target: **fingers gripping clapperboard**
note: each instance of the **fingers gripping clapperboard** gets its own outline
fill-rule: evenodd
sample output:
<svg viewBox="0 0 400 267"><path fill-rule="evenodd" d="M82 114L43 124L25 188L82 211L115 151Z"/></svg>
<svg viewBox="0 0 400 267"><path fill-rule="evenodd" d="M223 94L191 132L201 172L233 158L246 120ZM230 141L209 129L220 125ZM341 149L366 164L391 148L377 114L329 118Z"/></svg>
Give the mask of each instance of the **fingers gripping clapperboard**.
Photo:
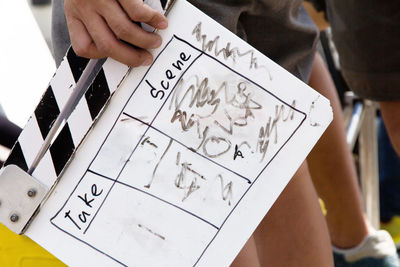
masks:
<svg viewBox="0 0 400 267"><path fill-rule="evenodd" d="M106 59L87 86L86 91L55 135L33 172L27 173L56 120L91 61L77 57L70 49L14 147L1 173L0 186L0 216L3 223L18 233L24 233L70 266L228 266L272 205L333 118L329 101L185 1L176 0L168 11L169 28L159 32L163 39L162 46L152 52L155 59L151 66L131 69L111 59Z"/></svg>

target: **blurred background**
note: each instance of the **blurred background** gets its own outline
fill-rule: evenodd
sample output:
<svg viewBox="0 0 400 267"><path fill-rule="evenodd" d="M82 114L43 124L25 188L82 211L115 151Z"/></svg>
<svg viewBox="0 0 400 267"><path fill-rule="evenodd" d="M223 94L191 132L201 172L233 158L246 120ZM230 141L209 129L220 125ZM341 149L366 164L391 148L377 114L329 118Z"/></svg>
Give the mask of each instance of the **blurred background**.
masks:
<svg viewBox="0 0 400 267"><path fill-rule="evenodd" d="M0 3L0 74L1 79L0 90L0 115L4 118L0 120L1 128L5 128L6 122L5 117L18 127L23 128L29 117L39 101L41 95L47 87L50 80L55 71L55 64L51 52L51 1L47 0L33 0L11 1L2 0ZM8 154L8 150L4 148L4 144L0 148L0 161L4 161ZM4 140L9 136L4 136L5 132L1 131L0 139ZM16 127L10 126L12 135L16 130Z"/></svg>
<svg viewBox="0 0 400 267"><path fill-rule="evenodd" d="M0 0L0 75L1 79L0 88L0 127L7 130L0 134L0 138L2 141L9 137L4 135L17 135L24 126L39 101L42 94L47 87L50 80L55 71L55 64L51 52L51 0L20 0L12 1ZM0 224L0 266L5 267L56 267L65 265L45 250L25 236L16 235ZM9 143L0 147L0 162L6 159L10 150Z"/></svg>

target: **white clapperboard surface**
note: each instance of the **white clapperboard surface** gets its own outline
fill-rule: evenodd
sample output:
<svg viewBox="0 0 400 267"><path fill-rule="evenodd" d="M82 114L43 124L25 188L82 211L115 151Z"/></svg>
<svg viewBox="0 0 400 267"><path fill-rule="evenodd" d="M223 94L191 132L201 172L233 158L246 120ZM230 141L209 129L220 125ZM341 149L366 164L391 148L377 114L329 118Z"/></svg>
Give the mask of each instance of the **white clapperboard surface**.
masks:
<svg viewBox="0 0 400 267"><path fill-rule="evenodd" d="M164 39L161 48L152 51L156 61L150 66L134 68L129 73L127 67L109 58L102 69L32 175L51 188L59 176L59 182L26 233L30 237L70 266L228 266L232 261L260 222L331 121L332 115L329 101L184 0L177 0L168 15L169 28L159 32ZM26 170L58 113L88 61L78 58L70 50L19 139L7 163L14 163Z"/></svg>

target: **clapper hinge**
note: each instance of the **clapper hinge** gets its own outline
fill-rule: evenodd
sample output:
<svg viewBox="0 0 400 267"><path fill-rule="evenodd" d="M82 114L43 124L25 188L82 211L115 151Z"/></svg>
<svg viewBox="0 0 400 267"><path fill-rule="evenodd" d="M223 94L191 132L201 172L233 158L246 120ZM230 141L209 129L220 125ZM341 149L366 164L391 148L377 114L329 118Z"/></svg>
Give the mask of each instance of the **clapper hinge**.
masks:
<svg viewBox="0 0 400 267"><path fill-rule="evenodd" d="M22 234L25 230L30 221L34 216L45 197L48 191L48 189L43 184L15 165L9 165L0 170L0 220L4 225L17 234Z"/></svg>
<svg viewBox="0 0 400 267"><path fill-rule="evenodd" d="M49 189L36 179L32 175L41 160L49 148L56 134L67 120L99 71L105 59L95 60L91 59L86 67L62 110L52 125L50 130L36 155L27 172L15 165L8 165L1 170L0 175L0 222L17 234L23 234L39 210L40 206L47 196Z"/></svg>

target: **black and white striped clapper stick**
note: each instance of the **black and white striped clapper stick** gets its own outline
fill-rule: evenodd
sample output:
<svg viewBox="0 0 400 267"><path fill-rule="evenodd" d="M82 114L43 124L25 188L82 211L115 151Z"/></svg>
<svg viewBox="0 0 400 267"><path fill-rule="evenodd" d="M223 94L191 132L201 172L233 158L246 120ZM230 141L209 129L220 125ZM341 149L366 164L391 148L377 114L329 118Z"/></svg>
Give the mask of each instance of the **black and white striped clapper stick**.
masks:
<svg viewBox="0 0 400 267"><path fill-rule="evenodd" d="M96 77L102 66L106 59L91 59L88 63L77 83L75 89L72 90L72 92L65 105L52 125L44 141L32 163L27 172L28 174L32 175L38 164L50 146L52 140L62 124L68 119L70 115L77 105L79 101L86 92L89 87L91 82Z"/></svg>
<svg viewBox="0 0 400 267"><path fill-rule="evenodd" d="M100 60L91 60L78 57L70 47L64 59L58 68L40 102L18 139L5 163L5 166L13 164L18 166L23 170L36 177L40 176L40 180L49 188L53 186L86 134L100 114L112 95L128 72L128 67L109 58ZM160 11L167 13L173 2L165 0L146 0L145 3Z"/></svg>

